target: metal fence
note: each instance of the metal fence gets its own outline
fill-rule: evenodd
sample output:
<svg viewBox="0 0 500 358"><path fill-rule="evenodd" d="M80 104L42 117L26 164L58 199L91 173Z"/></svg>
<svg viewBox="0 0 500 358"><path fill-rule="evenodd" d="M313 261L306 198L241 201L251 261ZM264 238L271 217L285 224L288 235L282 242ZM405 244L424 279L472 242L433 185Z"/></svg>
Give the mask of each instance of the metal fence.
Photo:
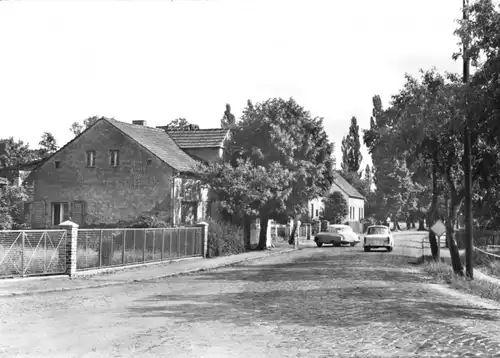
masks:
<svg viewBox="0 0 500 358"><path fill-rule="evenodd" d="M93 269L116 266L121 266L181 258L199 256L203 255L202 227L181 227L179 228L132 229L82 229L78 231L77 248L77 270Z"/></svg>
<svg viewBox="0 0 500 358"><path fill-rule="evenodd" d="M66 230L25 230L27 231L2 230L0 233L0 277L7 277L40 275L65 273L66 269Z"/></svg>

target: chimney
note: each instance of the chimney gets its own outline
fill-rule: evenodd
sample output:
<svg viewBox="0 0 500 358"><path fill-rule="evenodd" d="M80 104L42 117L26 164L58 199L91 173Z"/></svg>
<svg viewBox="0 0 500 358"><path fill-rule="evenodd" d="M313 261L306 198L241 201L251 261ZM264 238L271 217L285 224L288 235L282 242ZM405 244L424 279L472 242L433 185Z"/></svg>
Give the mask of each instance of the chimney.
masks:
<svg viewBox="0 0 500 358"><path fill-rule="evenodd" d="M135 125L146 126L146 121L144 120L133 120L132 123L133 124Z"/></svg>

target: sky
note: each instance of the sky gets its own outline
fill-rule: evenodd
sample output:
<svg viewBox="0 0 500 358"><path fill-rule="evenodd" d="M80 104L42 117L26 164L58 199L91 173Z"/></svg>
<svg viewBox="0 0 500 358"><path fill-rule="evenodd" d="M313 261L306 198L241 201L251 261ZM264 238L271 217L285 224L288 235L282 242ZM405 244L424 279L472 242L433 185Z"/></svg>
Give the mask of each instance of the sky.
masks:
<svg viewBox="0 0 500 358"><path fill-rule="evenodd" d="M227 102L238 118L249 99L256 103L274 97L293 98L314 116L323 117L327 133L336 146L337 165L341 163L340 142L348 131L351 117L355 115L362 130L369 128L373 96L379 93L385 106L403 85L405 72L416 76L420 68L428 69L434 66L440 71L461 72L461 62L452 60L451 55L458 50L458 39L453 33L461 13L462 0L301 0L138 0L64 1L0 1L0 138L14 137L29 143L35 149L43 132L52 132L61 146L72 139L71 124L94 115L112 117L121 121L146 120L148 126L165 125L175 118L184 117L203 128L218 128ZM363 145L363 167L371 161Z"/></svg>

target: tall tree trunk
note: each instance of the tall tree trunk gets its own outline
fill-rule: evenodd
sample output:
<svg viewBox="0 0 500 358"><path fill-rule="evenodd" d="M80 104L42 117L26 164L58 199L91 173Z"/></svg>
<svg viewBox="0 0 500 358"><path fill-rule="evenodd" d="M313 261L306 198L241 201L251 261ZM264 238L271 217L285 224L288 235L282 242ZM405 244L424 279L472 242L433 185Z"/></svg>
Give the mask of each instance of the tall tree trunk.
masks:
<svg viewBox="0 0 500 358"><path fill-rule="evenodd" d="M393 220L394 224L393 231L400 231L400 227L399 225L398 218L395 214L393 217Z"/></svg>
<svg viewBox="0 0 500 358"><path fill-rule="evenodd" d="M251 246L251 217L245 215L243 221L243 226L244 238L245 246L246 250L250 250Z"/></svg>
<svg viewBox="0 0 500 358"><path fill-rule="evenodd" d="M446 234L447 244L449 249L454 273L460 276L464 276L464 270L463 265L461 261L458 247L455 236L455 229L454 229L460 207L460 201L453 186L450 195L451 199L447 209Z"/></svg>
<svg viewBox="0 0 500 358"><path fill-rule="evenodd" d="M267 249L267 230L269 218L266 214L264 214L260 216L260 226L259 241L258 245L256 249L259 250L263 250Z"/></svg>
<svg viewBox="0 0 500 358"><path fill-rule="evenodd" d="M433 163L432 178L432 188L433 192L431 206L428 217L429 226L433 226L433 223L437 221L437 203L439 192L438 194L437 181L437 170L436 165L437 164ZM434 261L440 261L440 248L437 239L436 235L429 229L429 233L428 237L431 250L432 257Z"/></svg>
<svg viewBox="0 0 500 358"><path fill-rule="evenodd" d="M425 214L422 214L421 218L420 216L419 219L419 224L418 231L425 231Z"/></svg>
<svg viewBox="0 0 500 358"><path fill-rule="evenodd" d="M291 227L290 228L290 234L288 242L291 245L295 243L295 237L297 228L296 224L296 220L291 220L290 223Z"/></svg>
<svg viewBox="0 0 500 358"><path fill-rule="evenodd" d="M413 217L411 223L411 228L414 229L416 228L415 223L413 220Z"/></svg>

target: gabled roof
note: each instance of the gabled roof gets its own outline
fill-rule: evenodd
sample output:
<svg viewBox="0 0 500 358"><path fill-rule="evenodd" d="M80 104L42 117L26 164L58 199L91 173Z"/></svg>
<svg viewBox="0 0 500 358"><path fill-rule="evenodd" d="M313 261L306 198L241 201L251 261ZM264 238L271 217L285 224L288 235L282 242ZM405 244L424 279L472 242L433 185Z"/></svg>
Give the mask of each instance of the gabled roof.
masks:
<svg viewBox="0 0 500 358"><path fill-rule="evenodd" d="M201 129L185 131L183 130L166 131L169 135L182 149L195 148L222 148L224 144L224 140L228 137L229 129L215 128L213 129ZM159 127L159 129L166 130L164 125Z"/></svg>
<svg viewBox="0 0 500 358"><path fill-rule="evenodd" d="M359 193L359 191L346 181L339 172L337 172L334 179L334 183L343 191L350 197L357 198L365 200L365 197Z"/></svg>
<svg viewBox="0 0 500 358"><path fill-rule="evenodd" d="M17 171L15 170L24 171L29 171L34 169L44 162L48 158L43 158L37 160L8 167L0 167L0 172L3 171Z"/></svg>
<svg viewBox="0 0 500 358"><path fill-rule="evenodd" d="M129 124L112 119L105 118L107 119L101 119L106 121L118 129L144 147L161 160L175 169L181 172L189 172L193 171L196 161L181 149L171 137L164 130L140 125Z"/></svg>

